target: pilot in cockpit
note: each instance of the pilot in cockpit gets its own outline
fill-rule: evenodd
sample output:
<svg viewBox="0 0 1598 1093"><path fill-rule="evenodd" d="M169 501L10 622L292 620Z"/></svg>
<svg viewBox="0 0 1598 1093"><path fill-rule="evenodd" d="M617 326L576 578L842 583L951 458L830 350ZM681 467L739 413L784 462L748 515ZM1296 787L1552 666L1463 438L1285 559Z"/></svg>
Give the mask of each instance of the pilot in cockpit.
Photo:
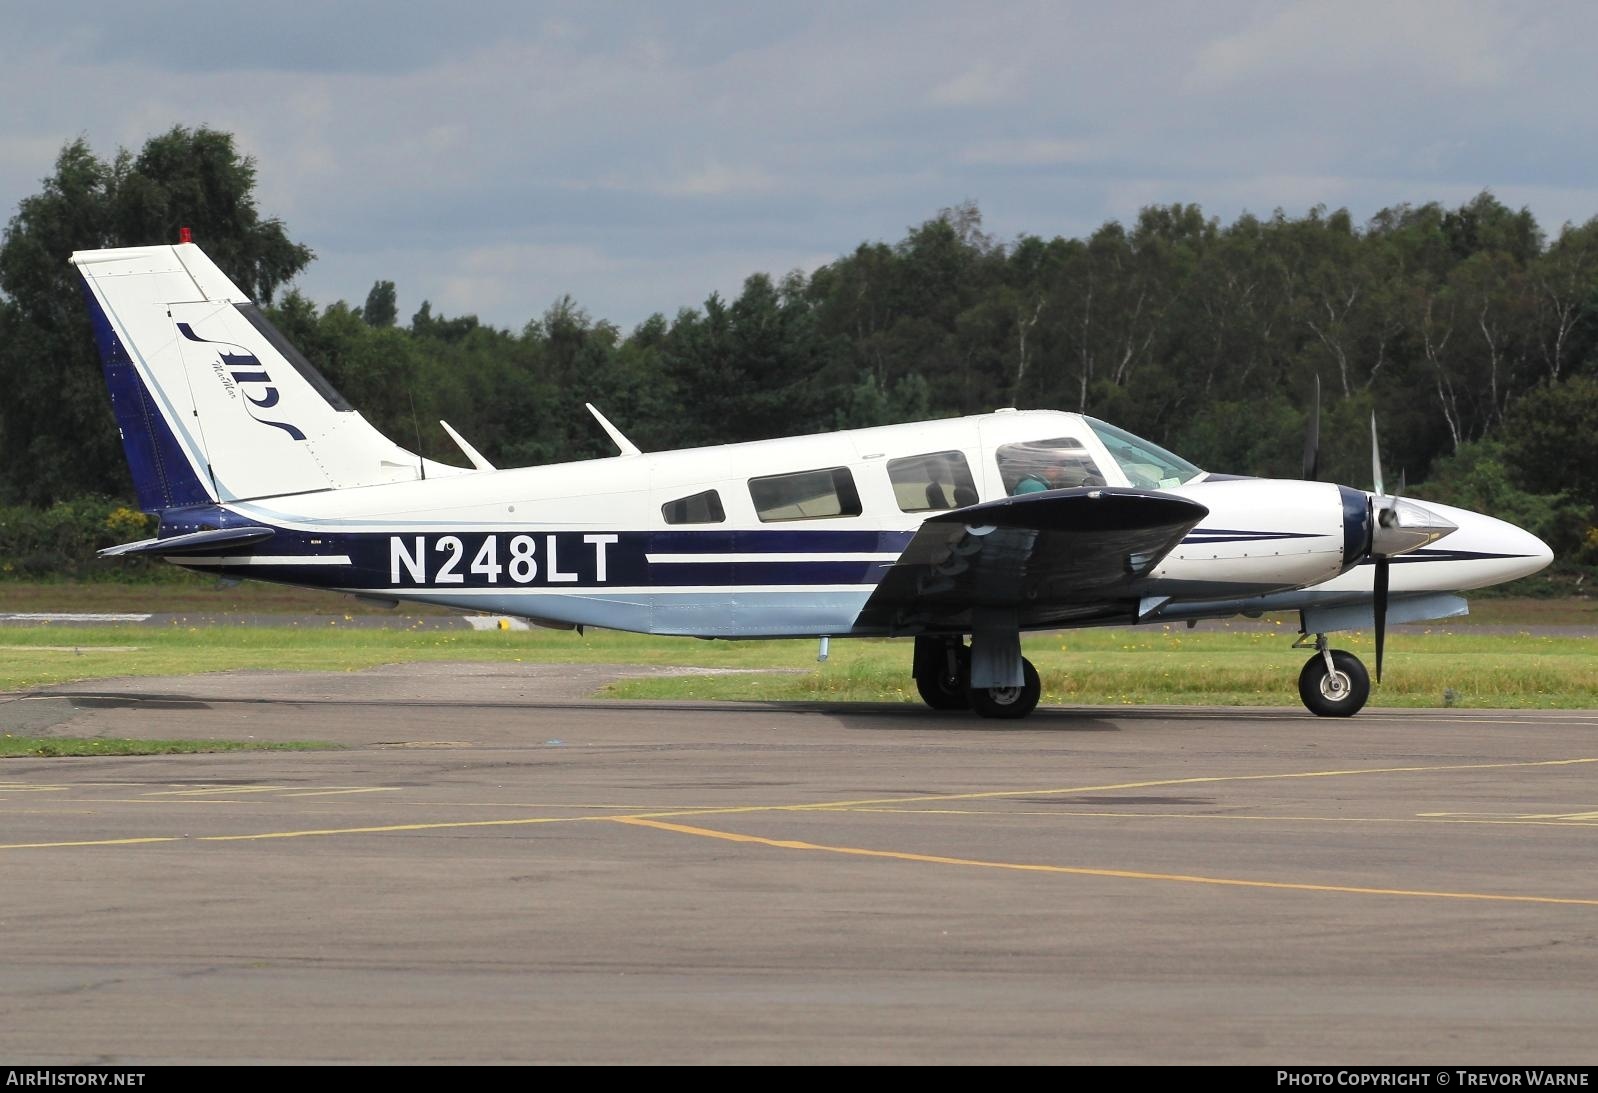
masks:
<svg viewBox="0 0 1598 1093"><path fill-rule="evenodd" d="M1051 490L1105 485L1105 480L1090 456L1080 447L1064 448L1041 444L1017 444L1004 446L999 452L1001 474L1012 496Z"/></svg>

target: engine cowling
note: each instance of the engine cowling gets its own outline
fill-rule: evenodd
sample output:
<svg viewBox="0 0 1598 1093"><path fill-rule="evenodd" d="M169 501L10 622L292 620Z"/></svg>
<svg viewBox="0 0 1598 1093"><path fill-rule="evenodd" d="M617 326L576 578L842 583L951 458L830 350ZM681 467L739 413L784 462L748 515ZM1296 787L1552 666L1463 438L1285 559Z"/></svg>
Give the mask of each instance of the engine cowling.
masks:
<svg viewBox="0 0 1598 1093"><path fill-rule="evenodd" d="M1232 479L1192 483L1169 490L1205 505L1211 514L1163 559L1149 576L1160 584L1160 591L1174 595L1232 597L1300 587L1328 580L1359 562L1369 548L1371 510L1365 494L1329 483L1265 479Z"/></svg>

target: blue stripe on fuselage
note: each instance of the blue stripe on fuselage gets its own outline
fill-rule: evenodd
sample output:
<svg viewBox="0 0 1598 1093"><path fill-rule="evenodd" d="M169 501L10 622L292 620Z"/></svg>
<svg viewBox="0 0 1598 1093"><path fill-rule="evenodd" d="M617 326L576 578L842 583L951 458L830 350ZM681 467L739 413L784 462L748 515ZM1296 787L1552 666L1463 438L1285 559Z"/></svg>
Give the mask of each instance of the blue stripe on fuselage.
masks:
<svg viewBox="0 0 1598 1093"><path fill-rule="evenodd" d="M221 557L239 560L187 562L251 577L356 589L504 589L590 590L611 587L802 587L824 585L875 585L892 562L857 555L898 555L914 532L764 531L760 530L662 531L479 531L313 532L281 530L256 550L232 552ZM246 558L344 558L350 564L254 564ZM671 555L677 560L650 562L649 555ZM781 555L780 560L760 561L760 554ZM705 554L705 562L682 559Z"/></svg>
<svg viewBox="0 0 1598 1093"><path fill-rule="evenodd" d="M1184 544L1203 544L1233 542L1267 541L1324 537L1319 533L1273 532L1194 528L1183 541Z"/></svg>

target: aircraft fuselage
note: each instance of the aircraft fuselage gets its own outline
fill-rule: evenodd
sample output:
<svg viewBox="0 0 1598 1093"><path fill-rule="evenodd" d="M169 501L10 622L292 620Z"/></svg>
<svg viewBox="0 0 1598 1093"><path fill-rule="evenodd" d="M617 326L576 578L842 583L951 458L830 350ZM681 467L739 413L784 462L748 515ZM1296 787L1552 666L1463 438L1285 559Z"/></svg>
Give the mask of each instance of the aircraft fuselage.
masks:
<svg viewBox="0 0 1598 1093"><path fill-rule="evenodd" d="M888 633L860 621L861 608L931 511L923 506L909 512L887 469L891 462L960 453L981 502L1005 496L997 449L1069 435L1088 454L1107 487L1136 486L1078 414L1026 411L512 470L490 471L252 501L236 501L168 512L170 530L252 524L279 529L269 543L248 552L173 557L178 564L219 574L323 587L377 597L524 616L553 623L710 637L765 637ZM1268 606L1275 610L1369 598L1372 584L1349 521L1348 495L1369 495L1327 483L1202 476L1161 490L1202 504L1210 513L1143 578L1130 585L1115 612L1073 622L1122 623L1196 616L1182 606L1202 604L1204 617L1222 617ZM1546 565L1547 547L1515 526L1478 514L1432 505L1459 526L1440 547L1405 557L1392 576L1394 596L1466 589L1503 582ZM803 472L847 472L860 513L762 520L749 482ZM722 519L667 523L674 502L714 492Z"/></svg>

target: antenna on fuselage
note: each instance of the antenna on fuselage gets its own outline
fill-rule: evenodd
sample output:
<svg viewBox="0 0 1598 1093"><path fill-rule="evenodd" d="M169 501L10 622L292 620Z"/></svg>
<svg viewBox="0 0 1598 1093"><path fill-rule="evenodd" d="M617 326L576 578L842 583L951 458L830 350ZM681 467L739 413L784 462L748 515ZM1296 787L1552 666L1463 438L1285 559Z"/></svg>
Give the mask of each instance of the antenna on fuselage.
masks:
<svg viewBox="0 0 1598 1093"><path fill-rule="evenodd" d="M586 407L620 450L622 455L630 456L642 454L640 449L629 440L591 403L585 403Z"/></svg>
<svg viewBox="0 0 1598 1093"><path fill-rule="evenodd" d="M419 420L416 413L413 395L408 391L407 393L413 420L413 428L415 432L417 444L417 452L420 480L426 481L425 464L425 458L422 453L422 439L419 426Z"/></svg>

